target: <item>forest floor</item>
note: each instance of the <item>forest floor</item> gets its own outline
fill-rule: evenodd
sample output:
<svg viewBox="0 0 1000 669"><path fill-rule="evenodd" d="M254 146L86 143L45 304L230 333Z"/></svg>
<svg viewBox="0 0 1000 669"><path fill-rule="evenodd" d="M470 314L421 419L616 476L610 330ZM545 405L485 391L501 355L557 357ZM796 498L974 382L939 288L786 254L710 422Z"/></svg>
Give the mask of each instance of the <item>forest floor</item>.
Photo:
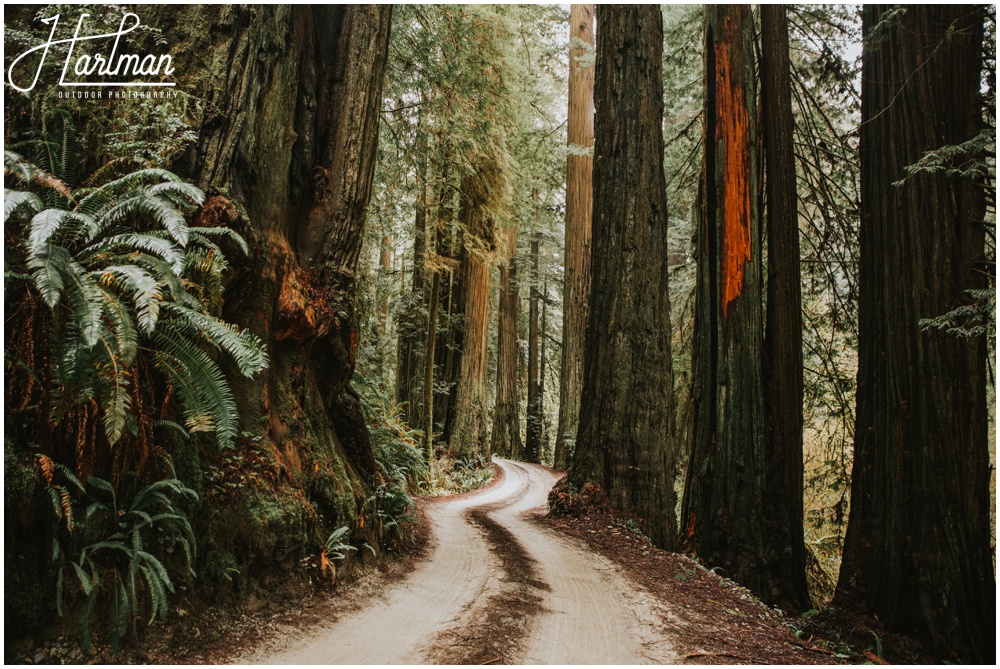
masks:
<svg viewBox="0 0 1000 669"><path fill-rule="evenodd" d="M406 554L357 573L349 585L306 597L278 599L254 612L202 611L174 624L152 628L141 648L115 657L74 658L68 649L55 648L20 661L56 663L62 660L121 663L412 664L648 664L771 664L886 663L880 653L897 662L932 661L905 643L870 632L871 626L852 619L821 614L806 620L788 617L759 603L749 592L686 557L653 548L632 523L597 503L561 516L547 513L547 497L563 472L500 459L493 482L481 490L448 497L422 497Z"/></svg>

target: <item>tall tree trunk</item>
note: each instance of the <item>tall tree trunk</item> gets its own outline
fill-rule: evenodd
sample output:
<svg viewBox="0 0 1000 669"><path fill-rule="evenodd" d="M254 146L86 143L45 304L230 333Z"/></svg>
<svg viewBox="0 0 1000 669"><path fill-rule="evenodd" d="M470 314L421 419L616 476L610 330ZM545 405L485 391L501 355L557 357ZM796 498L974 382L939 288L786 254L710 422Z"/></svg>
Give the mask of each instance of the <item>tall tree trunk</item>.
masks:
<svg viewBox="0 0 1000 669"><path fill-rule="evenodd" d="M571 153L567 158L564 285L563 290L563 332L559 414L553 465L561 470L566 468L575 446L583 381L584 355L587 321L587 301L590 290L590 265L593 193L592 184L593 156ZM594 143L594 69L580 64L577 59L585 55L586 48L570 48L567 144L576 151L592 148ZM572 4L570 10L570 36L594 47L594 4Z"/></svg>
<svg viewBox="0 0 1000 669"><path fill-rule="evenodd" d="M284 564L299 574L298 561L308 548L300 537L342 524L355 526L363 511L361 504L374 481L376 466L358 398L349 385L354 366L358 332L355 316L356 272L375 164L382 85L387 58L391 8L387 6L209 6L156 9L149 22L161 28L175 49L191 58L178 72L180 87L204 101L206 112L199 125L196 149L176 169L192 178L211 195L205 211L237 229L249 242L252 257L234 264L224 310L226 318L250 329L266 343L271 363L266 373L250 380L231 374L243 431L261 439L241 439L236 449L256 452L280 473L274 516L265 524L258 509L263 491L219 508L209 552L232 550L242 578L254 578L254 572ZM176 453L175 459L190 477L200 455ZM206 564L199 577L223 579ZM376 542L370 523L361 533Z"/></svg>
<svg viewBox="0 0 1000 669"><path fill-rule="evenodd" d="M461 221L465 230L459 274L463 320L460 370L454 400L454 417L449 436L449 445L462 457L488 455L488 389L487 384L488 322L490 283L490 270L494 248L492 222L485 206L491 184L484 171L478 171L463 178L462 188Z"/></svg>
<svg viewBox="0 0 1000 669"><path fill-rule="evenodd" d="M949 5L910 6L903 13L884 14L888 7L865 5L862 16L866 43L862 64L860 285L858 389L850 518L837 594L840 603L861 602L891 629L915 635L964 662L991 664L995 661L995 580L990 544L990 469L987 442L985 338L963 337L921 328L920 320L939 316L968 301L965 291L988 285L975 264L983 258L984 190L971 179L946 171L906 173L926 152L972 140L982 128L980 89L983 13L980 7ZM955 166L973 157L960 155Z"/></svg>
<svg viewBox="0 0 1000 669"><path fill-rule="evenodd" d="M599 34L595 75L596 129L594 180L593 255L584 377L577 446L568 477L577 486L593 480L604 486L614 507L638 514L646 533L659 546L672 548L676 534L674 481L675 455L671 440L673 412L667 250L667 208L663 164L662 17L659 5L599 6L596 12Z"/></svg>
<svg viewBox="0 0 1000 669"><path fill-rule="evenodd" d="M493 453L505 457L520 457L523 447L520 434L519 406L517 375L518 370L517 323L520 304L516 273L517 225L510 225L503 233L506 256L500 267L500 289L498 323L496 394L493 427L491 437L491 449Z"/></svg>
<svg viewBox="0 0 1000 669"><path fill-rule="evenodd" d="M701 218L698 228L698 259L693 364L694 439L689 463L682 513L684 544L710 566L723 568L724 574L746 586L763 599L770 597L762 506L766 479L763 390L760 360L762 350L761 295L761 241L757 204L757 166L754 106L753 22L748 5L711 5L705 7L705 146L701 188Z"/></svg>
<svg viewBox="0 0 1000 669"><path fill-rule="evenodd" d="M529 296L529 307L527 381L527 419L524 461L535 463L539 462L543 419L540 395L539 334L539 258L540 232L535 231L532 235L530 246L530 256L531 268ZM537 206L538 194L536 189L532 194Z"/></svg>
<svg viewBox="0 0 1000 669"><path fill-rule="evenodd" d="M806 580L803 505L803 374L799 236L791 95L788 26L785 6L779 5L760 5L761 31L762 128L765 169L767 245L768 251L767 307L762 361L767 424L765 447L766 480L764 509L767 561L771 590L763 596L766 601L787 611L804 611L810 607Z"/></svg>

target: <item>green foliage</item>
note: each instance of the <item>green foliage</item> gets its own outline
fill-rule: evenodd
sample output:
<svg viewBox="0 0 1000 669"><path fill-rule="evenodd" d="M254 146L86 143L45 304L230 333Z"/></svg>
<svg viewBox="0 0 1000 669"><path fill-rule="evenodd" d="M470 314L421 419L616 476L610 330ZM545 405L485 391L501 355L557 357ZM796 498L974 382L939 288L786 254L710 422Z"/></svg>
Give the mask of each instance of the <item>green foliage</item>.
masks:
<svg viewBox="0 0 1000 669"><path fill-rule="evenodd" d="M445 466L435 467L420 484L421 489L431 496L455 495L476 490L485 486L495 477L495 471L487 458L470 458L468 459L458 459Z"/></svg>
<svg viewBox="0 0 1000 669"><path fill-rule="evenodd" d="M99 538L68 556L63 540L54 539L52 558L57 567L56 608L63 615L64 599L77 593L83 596L81 619L81 649L86 653L93 645L95 623L102 612L113 655L120 650L124 639L144 620L147 625L168 615L168 596L176 590L162 555L178 554L187 574L192 577L196 544L190 522L180 506L185 502L198 502L198 495L176 479L160 480L142 488L124 505L109 482L92 475L86 485L89 501L82 520Z"/></svg>
<svg viewBox="0 0 1000 669"><path fill-rule="evenodd" d="M145 352L175 392L188 432L214 432L221 446L230 446L237 435L237 409L226 378L214 356L223 351L245 377L265 369L268 359L258 338L231 326L207 311L217 301L227 260L216 240L228 238L245 251L245 242L232 230L189 226L185 216L205 200L201 191L166 170L153 168L136 171L100 184L90 179L75 187L79 153L71 121L66 117L60 142L47 138L37 141L44 170L11 151L5 151L5 172L25 187L42 191L5 189L5 224L18 242L5 252L5 278L27 281L53 313L51 336L52 379L50 421L57 425L72 405L94 400L103 412L106 441L113 445L123 437L131 416L138 355Z"/></svg>
<svg viewBox="0 0 1000 669"><path fill-rule="evenodd" d="M953 336L975 338L985 335L988 341L994 341L996 336L996 317L995 310L996 292L993 288L964 291L969 301L965 304L960 305L939 316L919 321L921 328L927 330L941 331Z"/></svg>
<svg viewBox="0 0 1000 669"><path fill-rule="evenodd" d="M378 469L371 495L365 500L362 511L368 524L373 524L377 535L388 541L403 539L403 523L412 518L414 503L410 493L427 470L426 462L415 440L416 433L405 425L400 407L392 403L386 395L357 373L352 383L361 393L361 404L368 424L372 447Z"/></svg>
<svg viewBox="0 0 1000 669"><path fill-rule="evenodd" d="M344 539L349 532L348 526L342 526L330 533L325 543L325 552L328 558L338 560L343 560L346 556L344 551L357 551L356 547L344 542Z"/></svg>

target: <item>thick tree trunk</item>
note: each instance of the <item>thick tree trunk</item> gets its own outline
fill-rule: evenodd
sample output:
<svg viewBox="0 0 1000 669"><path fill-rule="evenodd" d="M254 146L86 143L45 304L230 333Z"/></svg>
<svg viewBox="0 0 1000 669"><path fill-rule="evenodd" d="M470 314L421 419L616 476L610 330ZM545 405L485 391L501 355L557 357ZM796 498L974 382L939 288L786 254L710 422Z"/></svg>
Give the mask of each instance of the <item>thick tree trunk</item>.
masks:
<svg viewBox="0 0 1000 669"><path fill-rule="evenodd" d="M567 158L564 285L563 290L563 332L559 414L553 466L562 470L567 467L575 446L583 381L584 355L587 321L587 301L590 290L590 265L593 193L592 184L593 156L570 154ZM594 147L594 67L583 67L576 59L586 54L586 48L570 48L567 143L577 151ZM570 10L570 36L594 47L594 5L572 4Z"/></svg>
<svg viewBox="0 0 1000 669"><path fill-rule="evenodd" d="M530 244L530 256L531 268L529 298L529 307L527 379L527 402L526 435L524 461L534 463L539 462L543 422L540 387L539 342L539 256L540 232L534 232ZM537 206L538 195L537 190L532 194Z"/></svg>
<svg viewBox="0 0 1000 669"><path fill-rule="evenodd" d="M841 603L860 602L892 629L912 634L965 662L991 664L995 661L995 581L990 544L990 471L987 441L985 338L967 338L921 328L920 320L940 316L967 300L966 290L986 287L985 276L974 266L983 256L984 191L970 180L944 171L907 174L906 169L928 152L973 139L982 127L980 89L983 14L981 8L955 5L915 5L887 18L884 6L866 6L862 12L866 44L862 65L860 306L858 386L851 510L837 597Z"/></svg>
<svg viewBox="0 0 1000 669"><path fill-rule="evenodd" d="M689 463L682 514L684 544L710 566L723 568L723 573L765 599L771 597L764 532L765 446L763 391L760 360L762 350L761 295L761 239L757 206L757 165L754 102L753 22L748 5L713 5L705 7L705 144L697 250L698 258L693 364L694 439Z"/></svg>
<svg viewBox="0 0 1000 669"><path fill-rule="evenodd" d="M280 474L273 490L260 489L218 509L213 539L199 555L206 565L228 563L217 552L230 552L244 580L279 564L300 573L298 560L311 547L305 537L340 524L356 527L376 466L358 399L348 385L353 372L358 333L355 318L355 277L375 164L382 85L387 57L391 8L387 6L211 6L159 9L149 22L162 28L176 52L186 54L185 68L178 67L179 85L205 103L196 148L176 170L191 177L210 194L204 213L236 228L250 242L251 258L233 262L232 285L226 292L225 317L258 334L267 345L271 365L265 374L251 380L231 375L245 437L235 447L244 456L253 451ZM177 452L174 461L191 476L200 455ZM198 569L200 578L223 578L208 567ZM262 514L267 495L283 500ZM368 542L378 540L365 528Z"/></svg>
<svg viewBox="0 0 1000 669"><path fill-rule="evenodd" d="M488 394L487 379L488 327L490 271L494 249L492 222L485 208L487 190L491 185L483 172L477 172L464 178L462 186L461 221L465 230L459 273L463 327L460 370L454 400L454 418L448 439L451 447L461 457L488 456Z"/></svg>
<svg viewBox="0 0 1000 669"><path fill-rule="evenodd" d="M787 611L802 612L810 607L806 580L803 505L803 386L802 329L799 238L790 74L788 25L785 6L779 5L760 5L761 31L762 128L765 165L766 213L768 258L767 303L763 356L762 360L767 424L765 446L766 480L764 505L767 560L771 590L763 595L766 601Z"/></svg>
<svg viewBox="0 0 1000 669"><path fill-rule="evenodd" d="M569 472L570 481L579 486L591 480L602 484L616 508L637 514L647 535L659 546L672 548L676 534L674 481L675 455L671 439L673 413L667 251L667 209L663 166L661 61L663 33L659 5L618 7L598 6L597 17L599 32L595 78L596 121L592 279L580 420L576 450Z"/></svg>
<svg viewBox="0 0 1000 669"><path fill-rule="evenodd" d="M520 432L519 405L517 377L518 368L517 323L520 306L516 274L517 226L512 225L503 232L506 257L500 267L500 289L498 323L496 394L493 427L491 437L491 449L493 453L505 457L521 457L523 447Z"/></svg>

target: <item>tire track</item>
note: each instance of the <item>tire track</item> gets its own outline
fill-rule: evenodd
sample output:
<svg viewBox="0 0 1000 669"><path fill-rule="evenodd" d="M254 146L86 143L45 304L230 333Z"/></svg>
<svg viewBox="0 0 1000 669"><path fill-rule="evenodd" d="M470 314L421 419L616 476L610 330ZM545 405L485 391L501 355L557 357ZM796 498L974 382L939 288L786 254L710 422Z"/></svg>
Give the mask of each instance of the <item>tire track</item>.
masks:
<svg viewBox="0 0 1000 669"><path fill-rule="evenodd" d="M238 663L296 664L539 663L564 664L621 664L670 663L678 660L656 610L658 604L583 545L535 523L531 518L545 510L548 493L558 476L542 467L503 460L494 460L505 474L498 484L480 492L428 503L426 509L432 532L429 554L405 580L394 583L356 612L346 612L341 619L307 632L284 638L269 649L234 659Z"/></svg>
<svg viewBox="0 0 1000 669"><path fill-rule="evenodd" d="M527 630L532 619L542 611L543 594L551 588L539 578L537 564L511 532L490 517L489 512L504 505L489 507L475 507L465 512L466 518L481 531L491 551L498 559L503 575L499 577L499 591L489 597L485 603L471 611L469 616L454 627L439 634L433 642L438 651L433 651L426 661L441 664L484 664L488 663L509 664L522 653Z"/></svg>

